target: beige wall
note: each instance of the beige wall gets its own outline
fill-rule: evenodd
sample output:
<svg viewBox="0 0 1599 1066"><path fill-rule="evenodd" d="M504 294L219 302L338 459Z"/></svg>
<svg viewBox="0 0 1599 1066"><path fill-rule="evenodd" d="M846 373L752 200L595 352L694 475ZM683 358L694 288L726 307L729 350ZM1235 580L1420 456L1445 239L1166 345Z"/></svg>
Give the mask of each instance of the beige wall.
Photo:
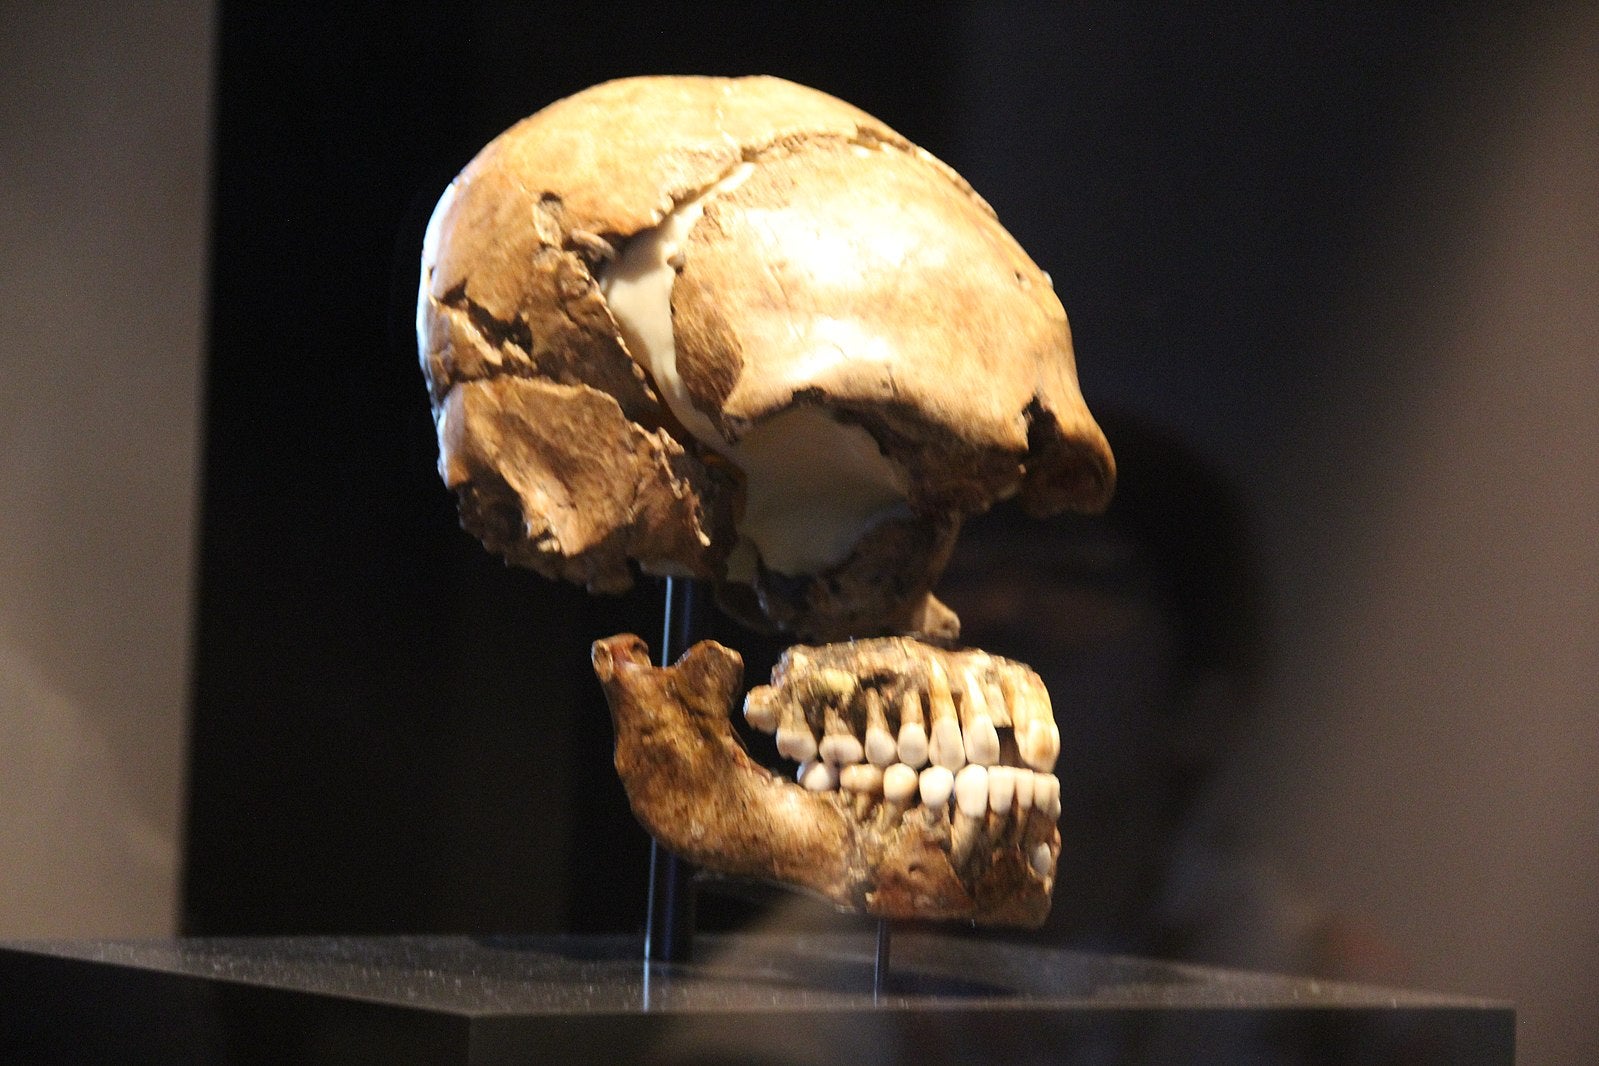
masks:
<svg viewBox="0 0 1599 1066"><path fill-rule="evenodd" d="M5 347L0 378L0 937L168 933L175 925L194 520L212 15L208 0L99 3L6 3L0 7L0 208L5 244L0 266L0 335Z"/></svg>
<svg viewBox="0 0 1599 1066"><path fill-rule="evenodd" d="M1373 255L1360 321L1350 323L1346 347L1367 365L1402 368L1377 391L1378 374L1335 376L1326 418L1306 432L1325 434L1325 454L1278 488L1271 506L1284 659L1271 709L1274 726L1238 774L1262 840L1343 912L1373 921L1400 957L1377 968L1416 985L1510 998L1520 1003L1520 1060L1529 1065L1599 1063L1599 568L1599 11L1574 5L1536 25L1498 70L1472 73L1471 99L1442 102L1437 126L1421 130L1406 187L1395 190L1390 234Z"/></svg>

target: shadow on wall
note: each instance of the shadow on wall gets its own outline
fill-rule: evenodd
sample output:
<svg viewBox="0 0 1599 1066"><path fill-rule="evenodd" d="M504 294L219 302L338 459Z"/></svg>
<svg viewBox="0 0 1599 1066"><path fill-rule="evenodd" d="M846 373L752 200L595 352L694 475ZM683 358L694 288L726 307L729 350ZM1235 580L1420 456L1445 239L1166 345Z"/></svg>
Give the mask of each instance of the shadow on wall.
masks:
<svg viewBox="0 0 1599 1066"><path fill-rule="evenodd" d="M1593 1001L1599 986L1599 717L1594 666L1599 660L1599 318L1599 14L1588 5L1550 5L1496 39L1493 64L1455 72L1460 92L1434 98L1355 300L1366 312L1343 342L1366 371L1329 400L1303 436L1347 441L1279 487L1275 501L1293 515L1282 549L1294 628L1272 692L1269 725L1235 775L1236 798L1265 846L1339 902L1377 915L1400 941L1412 983L1516 1000L1521 1057L1526 1063L1589 1063L1599 1058Z"/></svg>
<svg viewBox="0 0 1599 1066"><path fill-rule="evenodd" d="M1239 489L1177 435L1142 418L1111 411L1099 417L1118 458L1118 492L1104 516L1067 516L1036 522L1009 505L968 523L940 591L963 620L963 642L1027 662L1042 675L1053 696L1062 736L1062 862L1045 939L1069 946L1323 976L1347 976L1365 961L1345 956L1358 939L1342 931L1347 923L1239 840L1236 813L1217 805L1211 785L1241 736L1259 724L1257 702L1271 650L1258 542Z"/></svg>

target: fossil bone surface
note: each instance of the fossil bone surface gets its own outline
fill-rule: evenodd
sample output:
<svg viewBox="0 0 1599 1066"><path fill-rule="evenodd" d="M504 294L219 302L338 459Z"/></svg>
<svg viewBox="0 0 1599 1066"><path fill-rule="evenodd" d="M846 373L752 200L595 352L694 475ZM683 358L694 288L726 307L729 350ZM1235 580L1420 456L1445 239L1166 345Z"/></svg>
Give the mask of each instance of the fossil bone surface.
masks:
<svg viewBox="0 0 1599 1066"><path fill-rule="evenodd" d="M1016 493L1033 513L1101 507L1115 479L1112 457L1079 392L1067 319L1049 282L957 173L871 116L822 93L773 78L658 77L611 81L553 104L497 137L465 168L440 199L425 237L416 328L440 441L440 473L459 498L463 524L507 560L605 592L629 587L634 564L649 573L710 579L734 614L816 641L910 632L952 641L959 623L930 593L964 517ZM944 760L954 758L942 718L928 721Z"/></svg>
<svg viewBox="0 0 1599 1066"><path fill-rule="evenodd" d="M712 641L694 645L673 667L655 667L641 638L621 634L595 643L592 660L611 708L616 734L615 763L635 814L652 835L676 853L724 874L769 880L806 889L841 907L893 919L967 919L983 925L1038 926L1047 916L1059 848L1060 784L1051 771L1058 740L1044 687L1034 672L1018 663L976 651L952 652L902 637L789 649L768 684L752 688L744 700L746 718L761 731L775 734L786 757L800 763L793 783L768 772L750 758L730 724L744 673L738 654ZM959 768L929 763L926 745L867 758L867 740L876 727L889 736L913 717L956 722L954 743L969 753L974 736L994 734L996 751L990 763L962 759Z"/></svg>

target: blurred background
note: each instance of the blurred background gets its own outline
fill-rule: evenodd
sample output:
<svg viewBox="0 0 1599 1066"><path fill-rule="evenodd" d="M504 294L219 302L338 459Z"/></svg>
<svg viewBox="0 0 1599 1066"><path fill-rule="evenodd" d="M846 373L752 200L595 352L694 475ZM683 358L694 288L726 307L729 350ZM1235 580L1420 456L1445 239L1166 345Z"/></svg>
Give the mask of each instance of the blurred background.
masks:
<svg viewBox="0 0 1599 1066"><path fill-rule="evenodd" d="M1167 504L1150 529L1189 523L1184 486L1214 485L1249 573L1247 646L1182 691L1210 745L1197 820L1234 855L1222 876L1193 856L1187 829L1157 842L1179 877L1150 910L1251 897L1250 930L1184 947L1189 956L1512 999L1519 1007L1521 1062L1577 1065L1599 1052L1599 352L1599 13L1589 4L1501 4L1469 8L997 3L701 5L643 19L624 7L496 2L304 5L29 3L0 4L0 214L5 226L0 504L0 937L283 932L632 931L642 920L645 846L609 765L609 723L586 662L590 640L625 628L658 639L660 586L604 602L505 568L463 533L434 470L435 446L411 331L419 235L439 191L485 141L540 105L602 79L633 73L778 73L853 101L957 167L1052 277L1072 320L1085 396L1128 435L1129 477ZM1165 564L1187 607L1240 585L1185 579L1222 564L1177 553ZM1056 697L1065 731L1105 710L1086 686ZM1072 527L1064 554L1103 568L1095 530ZM1087 767L1134 742L1109 732ZM1178 627L1224 625L1202 605ZM972 543L1009 560L1003 532ZM1160 952L1158 936L1105 941Z"/></svg>

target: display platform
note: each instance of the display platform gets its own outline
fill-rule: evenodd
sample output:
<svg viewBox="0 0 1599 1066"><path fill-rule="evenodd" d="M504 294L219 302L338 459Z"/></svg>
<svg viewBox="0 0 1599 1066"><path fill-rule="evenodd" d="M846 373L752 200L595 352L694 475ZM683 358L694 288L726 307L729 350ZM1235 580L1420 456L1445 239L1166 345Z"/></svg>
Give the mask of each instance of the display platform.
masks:
<svg viewBox="0 0 1599 1066"><path fill-rule="evenodd" d="M0 945L0 1062L49 1062L493 1064L508 1063L954 1063L1387 1063L1499 1066L1513 1062L1514 1011L1504 1003L1099 956L918 932L895 934L887 981L874 994L875 939L848 935L700 935L692 964L642 966L639 941L626 938L332 938L13 942Z"/></svg>

